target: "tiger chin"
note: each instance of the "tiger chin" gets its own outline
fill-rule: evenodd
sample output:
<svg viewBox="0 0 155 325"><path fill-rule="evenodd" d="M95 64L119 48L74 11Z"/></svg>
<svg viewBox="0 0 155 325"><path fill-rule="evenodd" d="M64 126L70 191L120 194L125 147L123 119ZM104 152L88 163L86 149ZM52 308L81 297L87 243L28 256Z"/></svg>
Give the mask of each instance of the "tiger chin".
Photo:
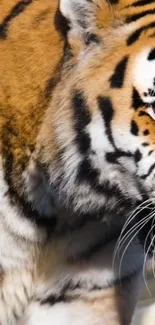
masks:
<svg viewBox="0 0 155 325"><path fill-rule="evenodd" d="M0 325L39 325L43 324L68 325L129 325L131 321L140 290L145 248L147 256L154 243L154 235L155 145L155 7L154 2L124 0L112 1L62 0L30 1L8 2L3 0L0 29L0 58L2 74L0 92L0 151L1 155L0 166L0 263L1 269L0 286ZM146 235L141 237L143 230L147 226Z"/></svg>

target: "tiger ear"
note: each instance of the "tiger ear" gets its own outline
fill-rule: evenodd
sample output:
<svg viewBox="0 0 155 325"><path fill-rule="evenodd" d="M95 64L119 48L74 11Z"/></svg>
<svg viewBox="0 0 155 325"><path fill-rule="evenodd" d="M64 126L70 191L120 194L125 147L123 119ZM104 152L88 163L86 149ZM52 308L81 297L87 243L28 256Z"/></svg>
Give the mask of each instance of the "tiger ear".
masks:
<svg viewBox="0 0 155 325"><path fill-rule="evenodd" d="M94 2L90 0L60 0L60 8L61 12L66 19L68 20L71 28L75 28L82 30L89 27L93 19L94 10L95 10Z"/></svg>
<svg viewBox="0 0 155 325"><path fill-rule="evenodd" d="M71 43L71 45L75 42L77 42L80 47L82 44L86 44L87 40L86 35L94 35L94 33L96 22L96 15L97 7L99 7L99 1L101 0L60 0L60 10L63 16L67 19L69 23L70 31L68 37L69 39L69 43ZM91 38L94 40L95 42L95 38ZM81 41L81 45L80 44Z"/></svg>

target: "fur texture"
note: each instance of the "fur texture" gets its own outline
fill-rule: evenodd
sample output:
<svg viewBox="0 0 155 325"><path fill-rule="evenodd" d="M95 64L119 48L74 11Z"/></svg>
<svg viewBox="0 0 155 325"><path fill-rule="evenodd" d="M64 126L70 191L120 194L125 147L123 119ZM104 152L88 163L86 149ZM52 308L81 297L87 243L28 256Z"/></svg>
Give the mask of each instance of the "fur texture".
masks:
<svg viewBox="0 0 155 325"><path fill-rule="evenodd" d="M2 325L13 325L17 323L27 325L43 324L68 325L72 324L107 325L126 325L130 323L139 292L139 282L144 259L144 253L137 230L149 223L149 232L152 245L154 238L151 229L154 215L151 210L154 205L155 155L154 108L155 76L155 5L153 1L145 1L60 0L60 9L67 21L62 18L58 9L58 1L14 1L4 0L0 29L1 83L1 110L0 133L1 137L0 220L2 231L0 242L0 260L2 272L1 295L3 310L0 321ZM126 238L114 258L114 253L120 234ZM9 290L14 294L18 298L11 301ZM11 286L6 284L13 278ZM137 215L141 223L137 224Z"/></svg>

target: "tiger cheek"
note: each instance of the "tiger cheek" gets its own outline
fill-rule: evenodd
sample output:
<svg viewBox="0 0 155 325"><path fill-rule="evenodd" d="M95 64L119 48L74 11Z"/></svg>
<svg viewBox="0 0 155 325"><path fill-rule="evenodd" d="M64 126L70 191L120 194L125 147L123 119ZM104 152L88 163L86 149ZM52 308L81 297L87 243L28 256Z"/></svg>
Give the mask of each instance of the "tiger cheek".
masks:
<svg viewBox="0 0 155 325"><path fill-rule="evenodd" d="M135 114L132 120L131 125L131 132L136 136L140 136L142 140L142 144L144 147L147 146L151 146L155 144L155 123L153 119L147 114L145 110L141 110L136 114Z"/></svg>

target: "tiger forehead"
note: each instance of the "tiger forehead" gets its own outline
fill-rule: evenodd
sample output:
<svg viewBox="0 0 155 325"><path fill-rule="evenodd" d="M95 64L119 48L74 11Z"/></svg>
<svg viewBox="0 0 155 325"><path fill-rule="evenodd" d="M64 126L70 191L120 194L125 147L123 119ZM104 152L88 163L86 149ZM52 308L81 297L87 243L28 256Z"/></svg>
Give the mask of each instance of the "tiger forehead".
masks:
<svg viewBox="0 0 155 325"><path fill-rule="evenodd" d="M131 119L134 121L131 127L135 136L141 133L141 135L148 136L148 140L154 143L154 133L155 135L154 126L154 122L150 117L147 110L148 104L155 101L154 97L155 97L155 44L153 40L150 40L146 45L143 40L136 46L136 50L131 53L127 52L121 53L121 47L115 55L114 49L111 53L103 55L101 61L97 57L91 61L91 69L86 69L81 72L83 78L80 83L83 95L85 99L85 104L82 103L83 107L93 115L93 114L99 110L99 104L98 99L103 96L103 97L110 98L111 104L115 113L113 116L113 120L120 124L124 120L126 124L131 123ZM136 131L136 129L140 129L140 133ZM79 89L78 84L77 82L77 89ZM136 124L136 128L132 126ZM111 65L108 64L110 60Z"/></svg>
<svg viewBox="0 0 155 325"><path fill-rule="evenodd" d="M109 21L115 17L116 18L123 17L123 15L128 15L127 22L132 21L134 21L139 18L144 16L143 9L145 9L149 10L151 5L151 9L152 9L154 4L154 0L135 0L137 1L131 0L102 0L99 5L100 9L97 16L99 22L99 20L103 23L107 21L108 18L110 20ZM148 11L148 15L152 13ZM135 16L131 17L132 13ZM99 25L100 28L102 28L102 25ZM140 16L139 11L141 11L141 15Z"/></svg>
<svg viewBox="0 0 155 325"><path fill-rule="evenodd" d="M108 41L114 37L114 42L116 42L119 37L121 41L124 41L124 46L125 44L130 52L135 50L137 41L141 41L142 39L148 42L150 37L154 37L155 33L155 23L153 20L153 16L155 13L155 2L152 0L144 1L146 0L139 0L135 1L125 0L112 1L102 1L100 9L97 14L97 24L98 34L106 36L107 31L112 31L113 36L107 34Z"/></svg>

